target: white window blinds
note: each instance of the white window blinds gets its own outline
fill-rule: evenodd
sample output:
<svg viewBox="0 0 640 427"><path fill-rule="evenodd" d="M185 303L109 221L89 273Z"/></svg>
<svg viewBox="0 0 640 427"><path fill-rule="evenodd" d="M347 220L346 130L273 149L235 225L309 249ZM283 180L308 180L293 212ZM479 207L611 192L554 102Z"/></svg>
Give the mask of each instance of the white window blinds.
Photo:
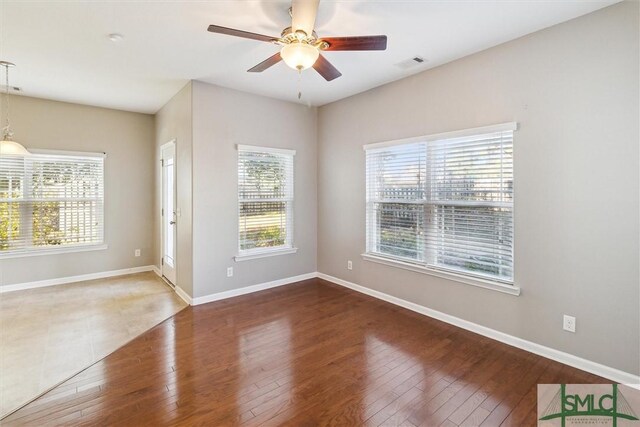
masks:
<svg viewBox="0 0 640 427"><path fill-rule="evenodd" d="M513 282L513 129L464 136L430 139L404 144L366 149L367 219L367 252L425 266L509 283Z"/></svg>
<svg viewBox="0 0 640 427"><path fill-rule="evenodd" d="M26 157L5 155L0 157L0 256L20 254L73 246L102 244L104 221L103 215L104 197L104 156L67 155L63 154L34 154Z"/></svg>
<svg viewBox="0 0 640 427"><path fill-rule="evenodd" d="M291 150L277 149L238 145L238 182L239 250L240 255L267 251L277 249L292 248L293 234L293 217L294 183L293 176L295 151Z"/></svg>

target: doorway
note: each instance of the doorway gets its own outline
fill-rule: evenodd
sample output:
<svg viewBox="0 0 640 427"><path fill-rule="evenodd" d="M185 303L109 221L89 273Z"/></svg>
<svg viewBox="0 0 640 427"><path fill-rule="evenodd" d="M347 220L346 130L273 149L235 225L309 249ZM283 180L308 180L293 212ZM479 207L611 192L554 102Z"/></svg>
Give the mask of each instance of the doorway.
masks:
<svg viewBox="0 0 640 427"><path fill-rule="evenodd" d="M162 242L162 249L161 272L163 277L174 286L176 285L176 248L177 236L176 181L176 163L175 159L176 149L176 141L173 140L161 146L162 186L161 226Z"/></svg>

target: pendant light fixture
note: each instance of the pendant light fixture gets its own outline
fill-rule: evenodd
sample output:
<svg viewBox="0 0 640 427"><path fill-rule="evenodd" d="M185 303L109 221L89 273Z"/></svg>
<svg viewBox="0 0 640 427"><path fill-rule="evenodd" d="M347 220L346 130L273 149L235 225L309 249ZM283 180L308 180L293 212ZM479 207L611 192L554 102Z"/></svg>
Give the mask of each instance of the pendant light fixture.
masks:
<svg viewBox="0 0 640 427"><path fill-rule="evenodd" d="M0 66L5 67L5 102L4 107L6 115L6 123L2 130L2 139L0 142L0 155L8 155L27 156L31 154L24 146L17 142L12 140L13 134L10 127L9 110L9 68L15 66L13 63L5 61L0 61Z"/></svg>

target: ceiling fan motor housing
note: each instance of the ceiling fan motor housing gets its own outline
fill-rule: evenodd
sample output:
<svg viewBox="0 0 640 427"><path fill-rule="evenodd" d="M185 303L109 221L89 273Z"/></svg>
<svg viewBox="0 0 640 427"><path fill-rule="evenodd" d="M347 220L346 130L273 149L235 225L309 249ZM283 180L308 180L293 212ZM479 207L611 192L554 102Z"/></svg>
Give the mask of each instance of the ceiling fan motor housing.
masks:
<svg viewBox="0 0 640 427"><path fill-rule="evenodd" d="M292 27L287 27L282 31L280 39L274 41L274 43L281 45L295 43L303 43L311 45L319 49L325 49L329 47L329 43L322 40L318 40L317 34L314 30L311 35L307 35L307 33L302 30L298 30L293 33Z"/></svg>

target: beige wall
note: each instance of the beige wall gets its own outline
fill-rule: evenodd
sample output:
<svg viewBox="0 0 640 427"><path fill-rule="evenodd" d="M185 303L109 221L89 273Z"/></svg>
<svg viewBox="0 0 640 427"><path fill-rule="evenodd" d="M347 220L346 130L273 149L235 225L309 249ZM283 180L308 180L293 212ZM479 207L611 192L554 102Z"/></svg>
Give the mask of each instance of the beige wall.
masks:
<svg viewBox="0 0 640 427"><path fill-rule="evenodd" d="M316 134L316 109L193 81L193 192L194 196L193 241L194 292L196 297L316 271L316 217L317 213ZM296 149L295 161L294 244L298 249L298 253L240 262L232 260L238 251L237 144ZM226 267L234 267L234 277L226 278Z"/></svg>
<svg viewBox="0 0 640 427"><path fill-rule="evenodd" d="M105 243L109 244L106 250L16 258L0 260L0 285L6 285L121 269L153 264L152 246L153 230L149 219L152 214L153 193L149 190L153 187L153 116L107 109L19 96L11 96L11 120L15 133L15 139L21 142L28 148L80 151L106 152L105 169ZM134 257L134 251L141 248L141 257Z"/></svg>
<svg viewBox="0 0 640 427"><path fill-rule="evenodd" d="M491 328L632 373L640 374L639 261L639 30L637 2L624 2L471 56L320 108L319 113L319 192L318 267L321 272L369 287ZM365 166L363 144L500 123L517 120L521 128L515 133L515 283L522 288L522 295L517 297L362 260L360 256L365 250ZM577 333L562 331L562 314L577 316ZM346 269L348 259L353 260L353 272Z"/></svg>
<svg viewBox="0 0 640 427"><path fill-rule="evenodd" d="M156 114L155 127L155 151L154 155L155 189L155 199L153 215L154 241L154 264L160 268L162 255L161 246L160 220L161 204L161 183L160 146L172 140L176 140L177 208L181 214L176 218L177 226L176 259L177 266L176 273L176 282L188 295L193 296L193 284L192 193L192 84L189 83L179 92Z"/></svg>

